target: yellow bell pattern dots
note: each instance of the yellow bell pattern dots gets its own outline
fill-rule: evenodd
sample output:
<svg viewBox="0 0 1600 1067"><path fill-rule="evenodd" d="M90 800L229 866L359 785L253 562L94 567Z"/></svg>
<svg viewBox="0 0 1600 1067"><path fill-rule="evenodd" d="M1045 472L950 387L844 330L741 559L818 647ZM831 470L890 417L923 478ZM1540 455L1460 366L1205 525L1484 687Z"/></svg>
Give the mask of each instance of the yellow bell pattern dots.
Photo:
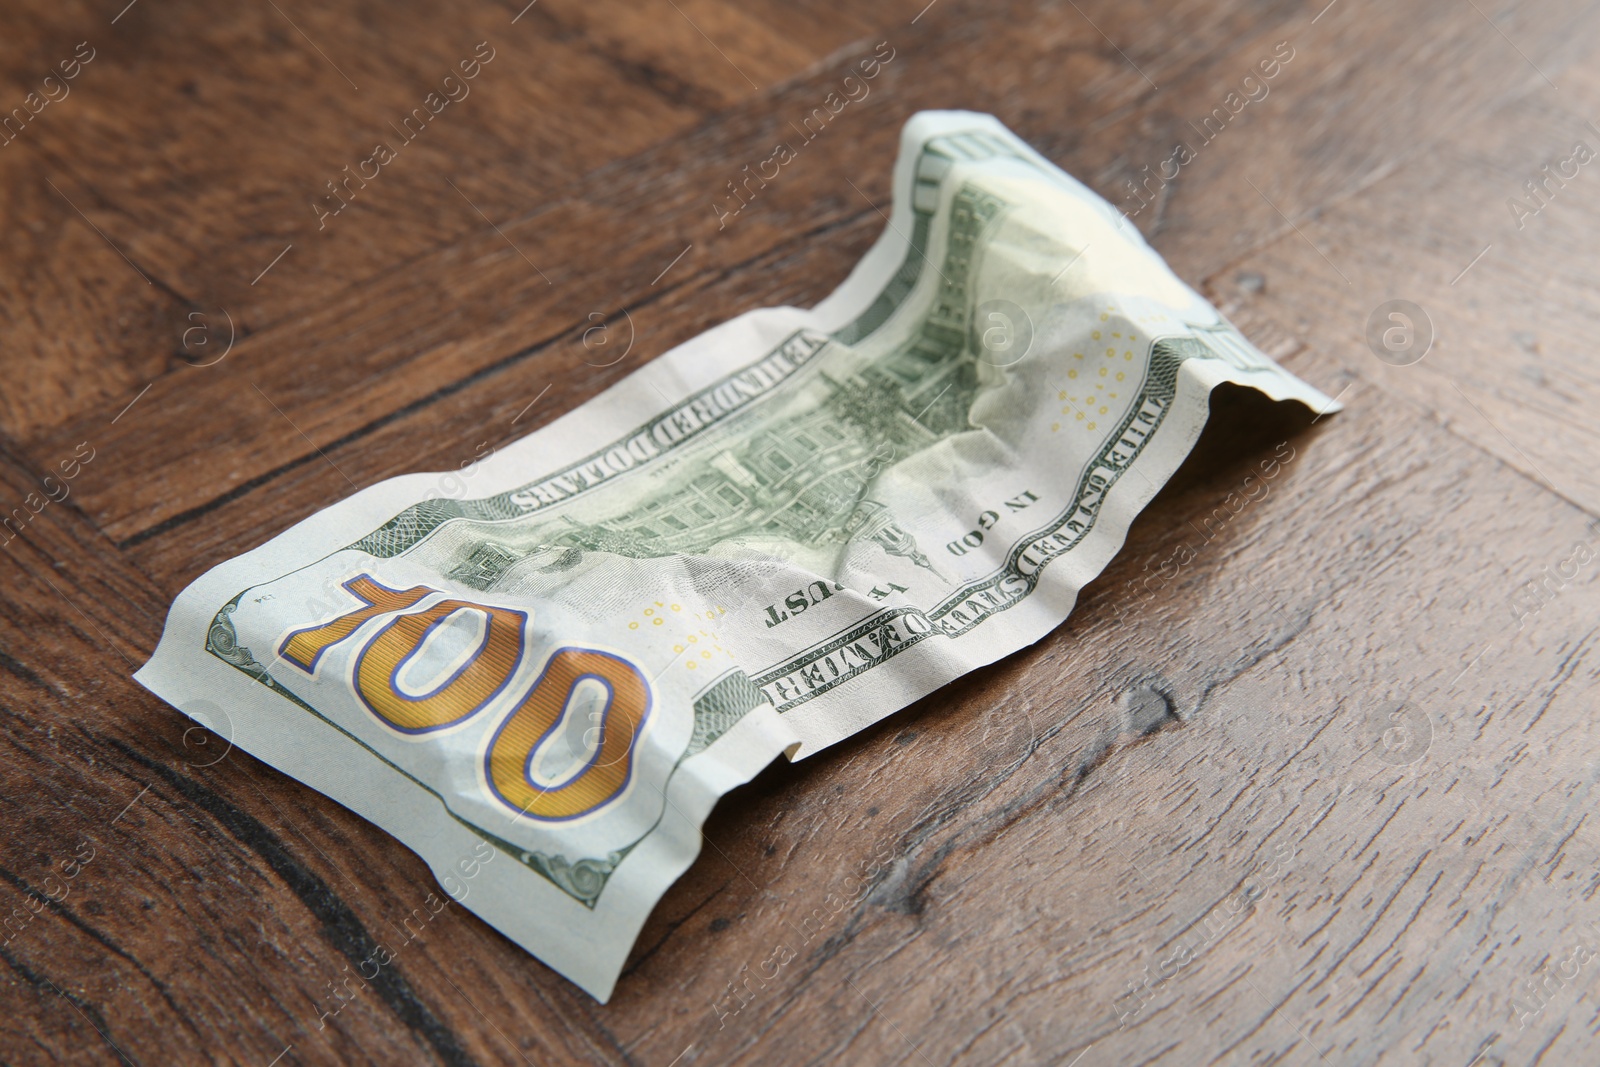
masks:
<svg viewBox="0 0 1600 1067"><path fill-rule="evenodd" d="M1125 382L1126 370L1111 371L1118 360L1117 345L1108 345L1099 359L1106 361L1096 368L1095 378L1104 380L1096 381L1093 390L1084 388L1082 398L1067 389L1058 391L1058 399L1067 403L1061 409L1061 415L1073 415L1073 421L1083 423L1085 431L1096 431L1099 423L1089 415L1104 416L1112 409L1108 402L1119 399L1119 393L1108 389L1108 384ZM1129 345L1137 343L1140 339L1137 334L1109 330L1109 339ZM1166 321L1165 315L1142 316L1138 321L1142 324L1154 324ZM1134 358L1132 347L1124 347L1119 361L1130 364ZM1108 322L1117 309L1109 305L1099 316L1100 322ZM1079 377L1079 367L1073 366L1068 369L1066 378L1075 382ZM1107 331L1093 330L1090 339L1097 341L1106 340ZM1087 360L1083 352L1073 352L1073 360L1081 362ZM1060 432L1063 424L1058 421L1051 424L1051 432Z"/></svg>
<svg viewBox="0 0 1600 1067"><path fill-rule="evenodd" d="M733 662L734 656L720 644L719 633L712 625L728 613L724 606L713 607L706 612L685 611L681 604L654 600L651 605L643 608L638 619L629 620L629 630L670 625L674 640L673 650L677 657L673 662L677 664L681 660L682 669L693 671L713 668L716 664L710 661L723 658ZM690 619L697 620L704 625L698 626Z"/></svg>

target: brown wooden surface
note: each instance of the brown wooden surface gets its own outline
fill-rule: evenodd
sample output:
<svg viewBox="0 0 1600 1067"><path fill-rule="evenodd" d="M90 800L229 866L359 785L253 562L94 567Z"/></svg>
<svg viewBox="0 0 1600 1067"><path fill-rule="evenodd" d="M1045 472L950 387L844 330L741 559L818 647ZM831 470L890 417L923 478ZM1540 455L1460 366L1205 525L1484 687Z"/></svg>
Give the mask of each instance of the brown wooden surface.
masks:
<svg viewBox="0 0 1600 1067"><path fill-rule="evenodd" d="M1506 202L1581 141L1600 151L1600 11L1577 0L1043 3L672 0L476 5L26 2L2 16L0 106L15 107L83 40L95 57L0 153L0 506L18 508L76 453L94 455L0 555L0 892L7 912L0 1063L574 1063L1579 1064L1600 1062L1600 955L1600 862L1596 572L1600 567L1600 385L1593 362L1597 160L1520 226ZM1121 207L1138 206L1126 190L1285 40L1295 58L1134 220L1175 267L1286 365L1349 406L1323 420L1230 391L1196 452L1057 633L801 765L776 765L716 808L701 857L650 918L611 1004L601 1007L467 913L449 907L336 1017L329 991L435 887L420 860L354 815L200 731L128 678L154 647L168 602L190 579L357 488L405 471L445 469L552 419L682 340L753 306L812 303L833 288L879 232L899 124L922 106L987 109ZM749 208L719 231L714 205L743 164L763 158L881 40L896 50L880 77ZM310 204L484 40L495 59L321 231ZM1368 314L1392 297L1422 304L1438 337L1421 364L1389 367L1365 343ZM1294 452L1268 493L1203 542L1195 530L1264 458ZM602 370L579 338L598 312L624 340L635 323L628 357ZM1414 746L1396 758L1381 739L1400 703ZM1598 557L1526 599L1583 541ZM1171 581L1150 575L1185 543L1196 557Z"/></svg>

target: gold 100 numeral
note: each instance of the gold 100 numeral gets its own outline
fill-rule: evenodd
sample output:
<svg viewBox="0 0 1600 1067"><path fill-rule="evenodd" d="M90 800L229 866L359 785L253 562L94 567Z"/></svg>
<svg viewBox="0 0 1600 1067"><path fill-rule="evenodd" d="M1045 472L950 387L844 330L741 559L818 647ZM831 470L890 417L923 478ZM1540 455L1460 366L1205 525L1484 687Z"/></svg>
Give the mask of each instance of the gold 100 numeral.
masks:
<svg viewBox="0 0 1600 1067"><path fill-rule="evenodd" d="M332 620L291 633L280 645L279 656L296 668L313 675L326 650L351 638L364 623L385 615L393 616L363 639L353 658L352 681L358 698L381 723L400 734L418 736L461 724L480 713L510 685L526 653L526 612L449 598L418 606L440 590L425 586L391 590L364 573L343 585L362 605ZM634 744L653 706L649 682L633 663L608 651L564 645L551 653L542 670L494 732L484 757L485 779L497 799L525 816L546 821L565 821L591 813L621 795L633 775ZM462 664L425 694L403 693L397 677L437 628L463 611L480 613L484 621L479 643ZM587 756L558 782L541 784L532 775L537 756L560 734L576 687L586 680L597 684L605 693L604 707L593 717L598 723L585 734Z"/></svg>

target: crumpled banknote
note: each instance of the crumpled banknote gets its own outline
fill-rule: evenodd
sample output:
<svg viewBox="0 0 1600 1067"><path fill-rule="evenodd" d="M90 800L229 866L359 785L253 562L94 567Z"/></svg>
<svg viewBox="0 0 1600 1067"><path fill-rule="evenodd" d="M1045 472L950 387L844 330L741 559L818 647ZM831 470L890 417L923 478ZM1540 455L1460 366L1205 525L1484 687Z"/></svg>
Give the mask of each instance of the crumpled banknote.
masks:
<svg viewBox="0 0 1600 1067"><path fill-rule="evenodd" d="M405 475L365 489L197 579L175 600L159 647L137 680L200 721L225 720L232 742L377 823L423 857L453 897L600 1000L605 1000L650 909L699 852L701 824L717 799L783 753L796 760L846 738L958 677L1035 642L1068 617L1080 589L1106 567L1134 518L1189 453L1207 417L1210 390L1228 381L1329 412L1334 402L1272 363L1172 272L1122 216L987 115L926 111L904 127L891 218L880 239L835 293L811 310L781 307L747 313L671 350L585 405L484 460L468 497L441 496L436 475Z"/></svg>

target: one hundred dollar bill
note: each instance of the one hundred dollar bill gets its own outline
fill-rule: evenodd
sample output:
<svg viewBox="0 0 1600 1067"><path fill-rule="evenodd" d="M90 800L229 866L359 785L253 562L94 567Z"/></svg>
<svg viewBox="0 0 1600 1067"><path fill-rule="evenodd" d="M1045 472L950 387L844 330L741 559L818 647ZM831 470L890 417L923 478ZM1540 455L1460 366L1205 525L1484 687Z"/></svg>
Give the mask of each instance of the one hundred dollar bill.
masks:
<svg viewBox="0 0 1600 1067"><path fill-rule="evenodd" d="M1194 445L1215 386L1229 381L1329 412L1335 403L1272 363L1174 274L1117 211L984 114L929 111L906 124L887 230L840 288L815 309L770 308L743 315L674 349L575 411L481 461L466 494L441 493L439 475L400 476L362 491L197 579L174 602L159 648L137 679L204 725L381 826L425 858L447 893L603 1002L650 910L699 852L701 825L717 798L782 754L798 759L846 738L956 678L1037 640L1066 619L1080 589L1106 566L1134 518Z"/></svg>

